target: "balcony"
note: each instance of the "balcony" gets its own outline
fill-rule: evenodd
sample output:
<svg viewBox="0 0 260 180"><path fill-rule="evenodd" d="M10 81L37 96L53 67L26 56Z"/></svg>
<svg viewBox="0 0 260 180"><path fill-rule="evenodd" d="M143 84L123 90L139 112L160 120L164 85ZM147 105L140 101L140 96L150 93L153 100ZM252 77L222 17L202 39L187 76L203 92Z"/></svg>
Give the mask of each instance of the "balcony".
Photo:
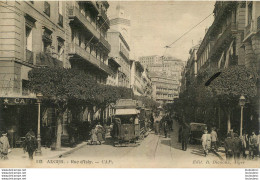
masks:
<svg viewBox="0 0 260 180"><path fill-rule="evenodd" d="M69 54L72 55L73 55L77 58L81 58L87 61L95 66L100 69L109 74L112 74L113 72L109 66L99 60L87 51L86 50L82 48L78 45L74 43L70 43L72 44L69 44Z"/></svg>
<svg viewBox="0 0 260 180"><path fill-rule="evenodd" d="M255 20L251 20L251 22L245 27L244 32L244 41L245 41L250 37L255 34L260 30L260 17L259 17Z"/></svg>
<svg viewBox="0 0 260 180"><path fill-rule="evenodd" d="M33 64L33 58L34 60L33 56L34 56L33 52L27 49L26 50L26 62L30 64Z"/></svg>
<svg viewBox="0 0 260 180"><path fill-rule="evenodd" d="M102 36L100 36L100 41L103 46L110 52L111 50L111 46L106 39Z"/></svg>
<svg viewBox="0 0 260 180"><path fill-rule="evenodd" d="M83 26L89 31L98 39L100 39L100 34L96 29L91 23L91 22L87 20L87 19L80 11L76 6L73 6L69 8L69 14L68 12L69 19L70 19L76 22L76 23L80 23Z"/></svg>
<svg viewBox="0 0 260 180"><path fill-rule="evenodd" d="M74 43L70 43L69 46L69 54L73 55L78 56L84 59L92 64L97 66L98 68L100 64L100 61L98 60L92 55L84 49L82 48L78 45Z"/></svg>
<svg viewBox="0 0 260 180"><path fill-rule="evenodd" d="M129 54L122 44L120 44L120 51L121 55L122 55L127 59L129 59Z"/></svg>
<svg viewBox="0 0 260 180"><path fill-rule="evenodd" d="M37 54L36 55L36 65L40 67L55 67L62 68L63 66L63 62L55 58L51 55L47 53L42 52Z"/></svg>
<svg viewBox="0 0 260 180"><path fill-rule="evenodd" d="M114 73L110 67L104 63L102 62L100 62L100 68L107 73L111 75L114 74Z"/></svg>
<svg viewBox="0 0 260 180"><path fill-rule="evenodd" d="M232 30L231 25L233 24L229 24L226 28L224 32L218 36L216 40L215 39L213 47L209 54L208 59L212 57L214 55L219 55L219 52L223 50L221 49L225 49L225 47L229 45L229 44L232 40L232 33L231 28Z"/></svg>

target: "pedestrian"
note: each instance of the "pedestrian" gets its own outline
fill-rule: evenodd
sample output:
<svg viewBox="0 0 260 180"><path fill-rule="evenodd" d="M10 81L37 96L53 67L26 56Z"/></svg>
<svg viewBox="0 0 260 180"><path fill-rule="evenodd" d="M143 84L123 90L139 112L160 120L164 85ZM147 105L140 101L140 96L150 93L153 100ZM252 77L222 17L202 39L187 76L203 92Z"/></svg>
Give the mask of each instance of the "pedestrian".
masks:
<svg viewBox="0 0 260 180"><path fill-rule="evenodd" d="M92 128L91 133L91 144L94 144L94 142L97 143L97 139L96 128Z"/></svg>
<svg viewBox="0 0 260 180"><path fill-rule="evenodd" d="M95 129L97 137L97 141L99 142L100 146L103 140L103 135L104 131L102 126L101 125L99 121L98 124L97 124Z"/></svg>
<svg viewBox="0 0 260 180"><path fill-rule="evenodd" d="M37 142L35 134L32 130L31 128L28 133L25 135L25 139L24 148L26 152L28 152L29 157L32 161L33 158L33 155L35 151L37 148Z"/></svg>
<svg viewBox="0 0 260 180"><path fill-rule="evenodd" d="M226 158L226 160L231 160L234 154L233 153L233 140L231 136L231 133L228 133L227 138L226 138L224 143Z"/></svg>
<svg viewBox="0 0 260 180"><path fill-rule="evenodd" d="M167 138L168 124L166 120L164 120L163 125L163 127L165 138Z"/></svg>
<svg viewBox="0 0 260 180"><path fill-rule="evenodd" d="M211 133L211 149L217 151L217 141L218 137L217 139L217 134L215 130L217 128L213 127Z"/></svg>
<svg viewBox="0 0 260 180"><path fill-rule="evenodd" d="M209 134L208 133L207 129L205 129L203 134L201 138L202 144L203 149L205 157L208 155L210 147L211 147L211 135Z"/></svg>
<svg viewBox="0 0 260 180"><path fill-rule="evenodd" d="M159 127L160 125L158 120L156 120L154 125L155 127L155 134L157 135L159 132Z"/></svg>
<svg viewBox="0 0 260 180"><path fill-rule="evenodd" d="M249 150L250 158L253 159L254 159L255 155L256 157L257 151L257 136L256 136L254 131L253 131L249 139Z"/></svg>
<svg viewBox="0 0 260 180"><path fill-rule="evenodd" d="M249 154L249 141L248 132L247 134L244 130L242 137L242 153L244 158L247 159Z"/></svg>
<svg viewBox="0 0 260 180"><path fill-rule="evenodd" d="M52 136L53 132L52 134L52 129L50 125L48 125L46 129L46 138L45 136L46 142L46 147L50 148L52 144Z"/></svg>
<svg viewBox="0 0 260 180"><path fill-rule="evenodd" d="M242 152L242 143L241 139L240 139L238 134L236 133L234 133L233 146L233 150L235 163L237 163L239 161L241 152Z"/></svg>
<svg viewBox="0 0 260 180"><path fill-rule="evenodd" d="M7 133L3 133L1 138L0 139L0 145L1 159L7 160L8 158L8 151L10 147L8 138L7 137Z"/></svg>
<svg viewBox="0 0 260 180"><path fill-rule="evenodd" d="M189 127L185 122L182 127L182 132L181 130L182 135L181 136L182 146L182 150L186 151L187 149L188 139L189 141L190 129Z"/></svg>
<svg viewBox="0 0 260 180"><path fill-rule="evenodd" d="M181 141L182 137L181 139L182 133L182 126L180 126L178 132L178 142L181 143Z"/></svg>

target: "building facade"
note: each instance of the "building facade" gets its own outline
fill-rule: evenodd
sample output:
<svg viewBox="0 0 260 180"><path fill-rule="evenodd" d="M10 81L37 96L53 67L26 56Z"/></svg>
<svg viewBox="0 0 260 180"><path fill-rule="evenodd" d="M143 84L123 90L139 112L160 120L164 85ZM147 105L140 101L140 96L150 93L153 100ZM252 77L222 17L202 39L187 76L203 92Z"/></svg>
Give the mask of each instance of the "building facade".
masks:
<svg viewBox="0 0 260 180"><path fill-rule="evenodd" d="M207 79L211 78L206 76L212 75L216 70L220 72L224 69L236 66L242 66L256 69L259 75L259 66L260 58L259 60L260 14L260 3L255 1L217 1L213 12L215 17L213 22L207 31L197 50L196 55L191 54L184 71L183 72L183 82L182 91L189 87L188 86L193 77L201 77L197 79L203 86L205 82L200 81L204 78ZM207 122L227 132L231 129L240 129L240 122L236 121L240 118L240 110L237 106L232 109L232 115L226 115L226 113L220 106L215 108L216 121L209 121ZM253 129L259 122L259 105L252 101L248 101L248 105L245 110L243 126L245 130ZM259 97L259 83L257 83L258 88L257 93L257 97ZM196 65L193 63L193 59L198 61Z"/></svg>
<svg viewBox="0 0 260 180"><path fill-rule="evenodd" d="M242 39L244 27L245 8L243 3L233 2L224 2L220 1L216 2L214 11L215 19L212 25L208 30L198 50L197 55L198 60L197 65L198 73L208 68L210 69L219 68L226 68L230 66L244 63L244 49L240 46L242 46Z"/></svg>
<svg viewBox="0 0 260 180"><path fill-rule="evenodd" d="M245 14L244 25L245 23L243 42L245 50L245 66L248 67L252 67L257 68L258 72L260 69L260 19L260 2L256 1L247 1L239 4L241 4L241 6L245 7Z"/></svg>
<svg viewBox="0 0 260 180"><path fill-rule="evenodd" d="M107 40L107 31L110 26L106 13L110 5L105 1L100 2L90 1L79 2L67 1L2 1L0 8L0 13L1 17L0 22L0 37L1 41L0 50L0 128L14 133L16 138L23 136L27 133L30 128L37 129L37 117L36 94L31 94L28 90L28 73L31 69L44 66L51 67L75 68L83 71L98 82L105 84L108 76L113 74L112 65L108 67L108 57L111 47ZM49 108L44 112L42 112L42 121L41 125L46 125L55 126L55 109ZM64 119L64 127L68 122L71 115L68 113ZM14 146L15 140L10 142ZM80 115L83 120L83 111Z"/></svg>
<svg viewBox="0 0 260 180"><path fill-rule="evenodd" d="M111 27L108 33L108 37L109 43L110 43L112 48L110 53L109 56L115 59L120 66L119 68L118 77L118 85L121 86L130 88L131 75L130 72L130 47L129 42L130 42L129 38L130 34L130 18L127 14L124 9L124 7L119 4L118 4L112 14L110 20L110 25Z"/></svg>
<svg viewBox="0 0 260 180"><path fill-rule="evenodd" d="M152 83L150 77L148 73L148 70L143 67L139 61L131 60L131 85L130 87L132 88L134 95L143 96L150 98L152 98Z"/></svg>
<svg viewBox="0 0 260 180"><path fill-rule="evenodd" d="M120 65L118 75L118 85L121 86L130 88L130 80L131 76L130 67L130 63L129 56L130 48L129 46L120 32L108 32L108 38L109 42L111 45L111 51L109 55L110 57L114 58L116 62Z"/></svg>

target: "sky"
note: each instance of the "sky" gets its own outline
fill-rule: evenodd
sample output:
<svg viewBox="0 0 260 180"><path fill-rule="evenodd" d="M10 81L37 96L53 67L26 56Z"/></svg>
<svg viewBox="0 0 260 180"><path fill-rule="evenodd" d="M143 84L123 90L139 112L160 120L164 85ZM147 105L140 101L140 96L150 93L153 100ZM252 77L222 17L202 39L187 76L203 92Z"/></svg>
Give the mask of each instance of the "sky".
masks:
<svg viewBox="0 0 260 180"><path fill-rule="evenodd" d="M131 18L131 50L132 58L137 59L141 56L155 55L164 56L170 55L187 62L190 48L198 43L204 37L206 28L210 27L215 17L212 15L204 21L197 27L174 44L165 52L165 46L170 44L173 42L213 12L215 1L148 1L121 1L120 5L124 7L125 11ZM110 6L108 11L108 15L115 10L118 3L117 1L109 1Z"/></svg>

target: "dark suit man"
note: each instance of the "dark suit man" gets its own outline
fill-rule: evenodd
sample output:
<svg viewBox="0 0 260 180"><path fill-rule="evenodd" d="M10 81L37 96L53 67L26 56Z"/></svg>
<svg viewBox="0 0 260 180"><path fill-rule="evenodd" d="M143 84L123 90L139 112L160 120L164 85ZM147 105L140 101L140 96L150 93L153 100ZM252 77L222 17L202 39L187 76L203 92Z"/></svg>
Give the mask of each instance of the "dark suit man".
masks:
<svg viewBox="0 0 260 180"><path fill-rule="evenodd" d="M233 138L232 138L230 133L228 133L226 140L225 138L225 142L224 144L226 156L226 160L228 160L232 159L233 155L234 157L233 146L233 142L234 142Z"/></svg>
<svg viewBox="0 0 260 180"><path fill-rule="evenodd" d="M189 141L190 130L189 126L185 123L182 127L182 132L181 130L182 134L182 138L181 136L182 144L182 150L186 151L187 149L188 139Z"/></svg>
<svg viewBox="0 0 260 180"><path fill-rule="evenodd" d="M233 145L233 150L235 162L236 162L238 161L240 157L240 153L242 152L242 142L237 133L234 134Z"/></svg>

